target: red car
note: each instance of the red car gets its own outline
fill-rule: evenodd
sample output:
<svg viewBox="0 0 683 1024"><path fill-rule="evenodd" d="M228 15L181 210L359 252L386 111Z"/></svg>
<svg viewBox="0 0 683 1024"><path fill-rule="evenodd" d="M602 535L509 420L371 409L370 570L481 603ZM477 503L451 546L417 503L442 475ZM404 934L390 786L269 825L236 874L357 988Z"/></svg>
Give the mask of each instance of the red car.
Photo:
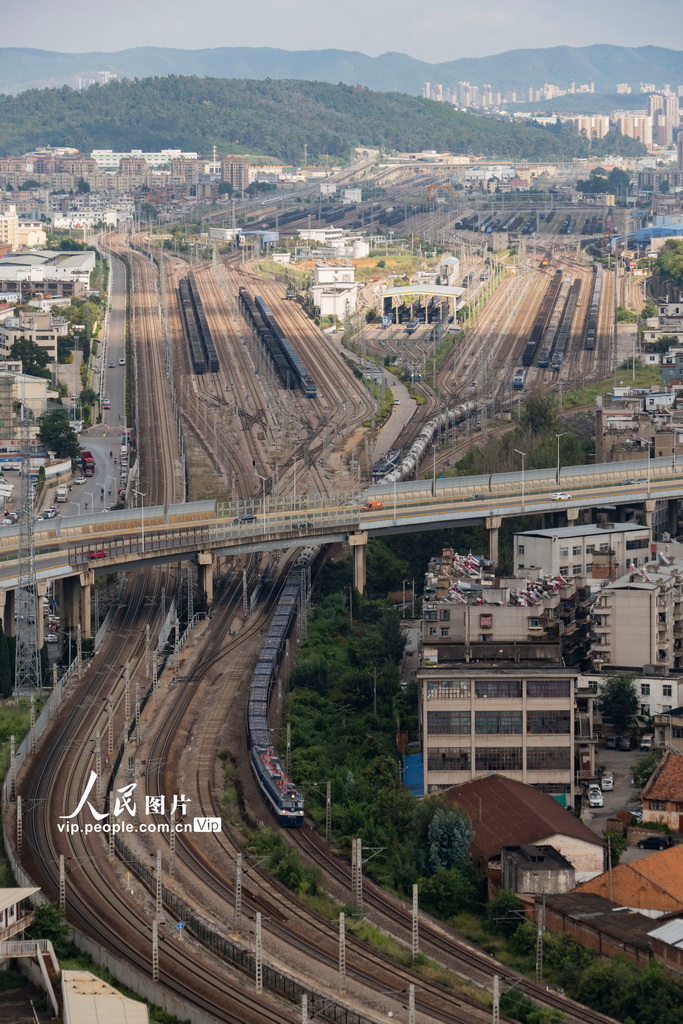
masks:
<svg viewBox="0 0 683 1024"><path fill-rule="evenodd" d="M103 550L97 550L89 552L88 557L91 559L101 559L107 557L107 552Z"/></svg>

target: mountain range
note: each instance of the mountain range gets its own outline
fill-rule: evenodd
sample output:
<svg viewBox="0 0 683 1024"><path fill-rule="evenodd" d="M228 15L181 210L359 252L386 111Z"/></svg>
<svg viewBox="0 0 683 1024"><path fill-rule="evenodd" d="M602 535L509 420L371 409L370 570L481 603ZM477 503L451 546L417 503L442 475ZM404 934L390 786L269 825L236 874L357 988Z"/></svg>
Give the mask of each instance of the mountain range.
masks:
<svg viewBox="0 0 683 1024"><path fill-rule="evenodd" d="M106 71L120 78L190 75L237 79L291 79L360 85L379 91L398 91L414 95L421 94L425 81L451 86L462 79L474 85L489 84L498 89L540 87L547 81L565 88L571 83L594 82L596 92L614 92L617 82L630 83L637 94L640 81L675 87L683 81L683 52L654 46L628 47L600 44L577 48L563 46L543 49L518 49L483 58L462 58L433 65L400 53L389 52L373 58L358 52L331 49L302 51L290 51L271 48L226 47L198 50L140 47L114 52L65 53L25 48L0 48L0 93L15 94L29 89L69 85L76 88Z"/></svg>

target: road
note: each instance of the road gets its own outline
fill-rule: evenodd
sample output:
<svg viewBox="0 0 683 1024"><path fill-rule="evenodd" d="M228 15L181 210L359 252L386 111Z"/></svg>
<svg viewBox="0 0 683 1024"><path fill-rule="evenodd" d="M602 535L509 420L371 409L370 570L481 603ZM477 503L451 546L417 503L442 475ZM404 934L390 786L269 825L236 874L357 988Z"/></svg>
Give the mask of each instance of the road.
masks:
<svg viewBox="0 0 683 1024"><path fill-rule="evenodd" d="M585 800L582 819L586 825L601 836L607 820L619 811L630 810L636 805L630 800L635 791L631 784L632 770L638 758L643 754L637 749L628 752L608 749L601 746L596 755L597 764L602 768L613 773L614 779L614 790L603 793L604 806L600 808L588 808ZM630 846L621 857L622 862L628 863L636 861L658 851L646 850L639 850L637 846Z"/></svg>

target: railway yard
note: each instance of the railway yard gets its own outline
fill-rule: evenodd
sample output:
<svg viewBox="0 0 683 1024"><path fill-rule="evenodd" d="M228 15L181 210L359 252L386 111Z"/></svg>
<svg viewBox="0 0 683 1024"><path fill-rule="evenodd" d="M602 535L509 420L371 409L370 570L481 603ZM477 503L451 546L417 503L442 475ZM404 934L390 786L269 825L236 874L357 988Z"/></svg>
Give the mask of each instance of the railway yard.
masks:
<svg viewBox="0 0 683 1024"><path fill-rule="evenodd" d="M339 927L272 879L245 849L240 810L221 805L225 764L232 764L248 824L275 824L251 769L246 723L252 713L253 679L283 590L297 572L305 582L317 557L294 549L220 560L212 616L201 621L154 682L148 641L162 630L171 595L186 584L180 562L121 577L118 604L103 647L80 681L70 682L34 756L27 758L16 783L24 808L22 842L10 844L22 877L60 903L60 857L66 917L95 957L124 964L126 983L183 1018L241 1024L299 1021L303 994L315 1019L357 1024L386 1018L428 1024L478 1024L491 1019L490 1004L472 997L475 989L490 993L494 974L546 1006L562 1010L570 1024L610 1020L512 972L421 913L418 948L458 982L452 987L398 963L348 932L341 971ZM193 261L159 247L152 236L107 234L100 248L126 267L130 297L128 392L135 432L136 488L149 506L221 496L250 512L261 497L294 509L299 499L353 493L369 482L378 434L373 428L378 402L340 350L287 294L286 282L258 275L255 262L233 255ZM615 360L615 273L593 263L580 242L601 237L618 227L592 211L469 210L411 198L433 178L417 174L391 186L391 204L318 209L321 224L420 235L462 253L462 267L472 280L463 302L479 313L454 337L445 318L407 333L405 323L364 323L351 339L354 354L379 362L393 356L421 399L396 444L405 452L435 416L457 406L456 434L439 433L439 452L428 451L417 471L441 471L490 430L503 428L520 395L554 392L607 377ZM116 837L57 830L56 823L78 805L93 770L99 778L88 799L104 820L115 794L136 782L138 794L156 799L150 819L167 826L197 815L225 818L222 831L209 834L149 832ZM287 830L286 838L306 861L317 865L340 908L353 902L351 864L307 827ZM373 925L393 935L409 954L414 938L411 908L365 878L362 911ZM515 255L484 255L485 216L517 227L524 241ZM291 665L282 643L282 663L269 675L261 728L279 730L284 678ZM267 213L253 224L292 232L311 219L310 209ZM17 836L16 802L6 805L5 832ZM153 963L153 927L158 915L158 966ZM251 609L246 599L259 583L262 599ZM624 284L619 301L643 301ZM445 355L436 356L448 336L455 340ZM183 796L171 811L168 794Z"/></svg>

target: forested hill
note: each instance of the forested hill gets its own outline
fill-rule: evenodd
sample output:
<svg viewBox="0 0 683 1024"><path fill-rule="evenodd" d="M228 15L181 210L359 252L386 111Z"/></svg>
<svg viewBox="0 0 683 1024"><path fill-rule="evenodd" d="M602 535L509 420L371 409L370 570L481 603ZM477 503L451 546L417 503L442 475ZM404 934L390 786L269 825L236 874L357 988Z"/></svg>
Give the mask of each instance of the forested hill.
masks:
<svg viewBox="0 0 683 1024"><path fill-rule="evenodd" d="M77 92L67 87L29 91L14 97L0 95L0 155L20 154L41 145L72 146L84 153L96 148L156 150L175 147L207 154L214 143L220 152L248 152L270 155L289 164L302 161L305 144L310 158L325 154L338 158L347 157L355 145L402 151L438 150L520 160L565 159L589 154L642 153L640 144L619 136L589 143L579 138L571 127L520 125L453 111L449 106L397 93L375 93L365 88L297 81L261 81L179 77L119 81Z"/></svg>

